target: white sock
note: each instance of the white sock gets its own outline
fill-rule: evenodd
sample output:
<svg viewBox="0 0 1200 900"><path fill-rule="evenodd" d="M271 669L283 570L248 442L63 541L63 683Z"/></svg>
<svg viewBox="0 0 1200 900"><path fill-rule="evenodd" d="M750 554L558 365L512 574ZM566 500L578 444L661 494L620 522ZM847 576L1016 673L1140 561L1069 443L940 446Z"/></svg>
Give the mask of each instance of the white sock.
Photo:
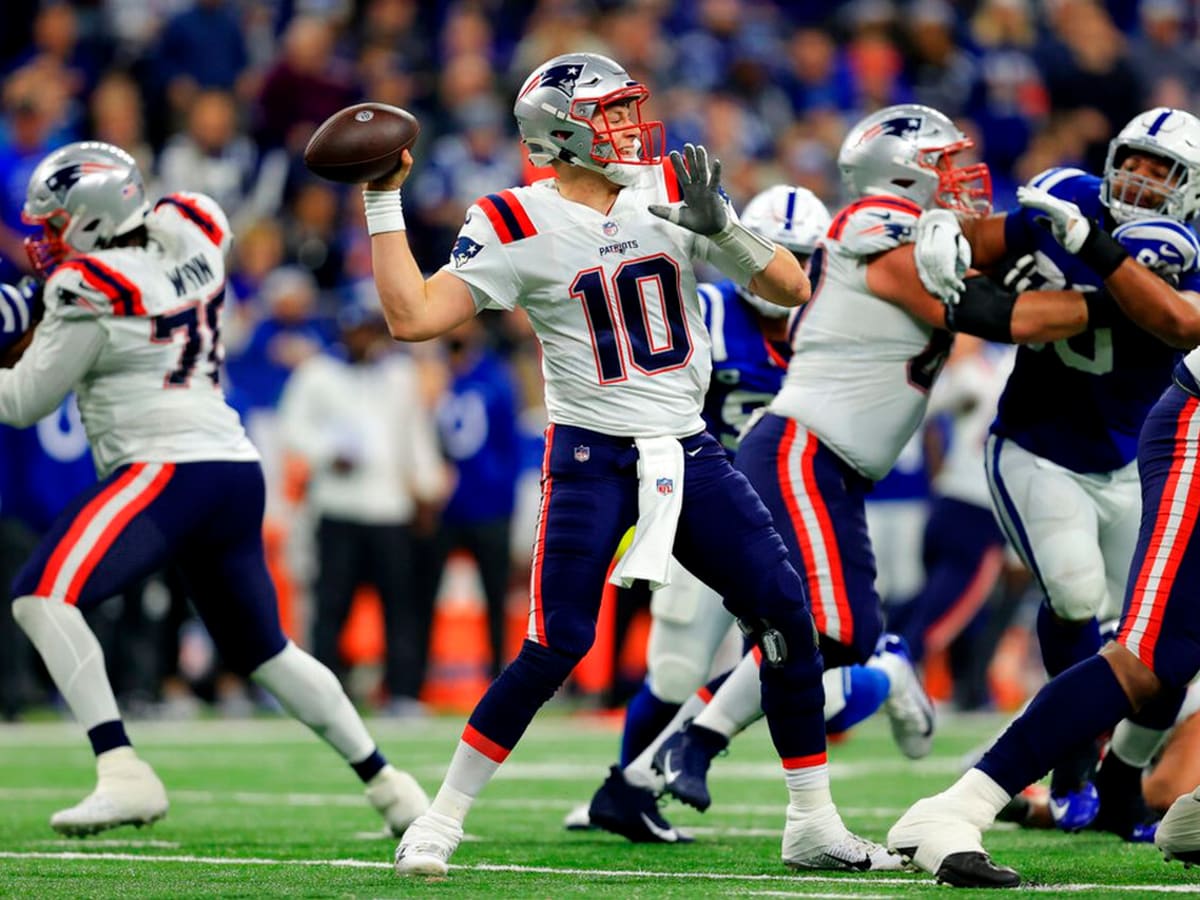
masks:
<svg viewBox="0 0 1200 900"><path fill-rule="evenodd" d="M821 685L825 690L825 721L827 722L846 708L846 686L847 676L850 670L849 666L839 666L835 669L826 669L821 678Z"/></svg>
<svg viewBox="0 0 1200 900"><path fill-rule="evenodd" d="M759 664L753 653L747 653L720 687L703 711L696 716L694 724L710 729L730 739L762 717Z"/></svg>
<svg viewBox="0 0 1200 900"><path fill-rule="evenodd" d="M830 786L828 765L824 763L813 766L784 770L786 783L788 788L790 804L800 810L813 811L833 804Z"/></svg>
<svg viewBox="0 0 1200 900"><path fill-rule="evenodd" d="M431 805L430 810L453 818L461 823L465 818L474 800L490 780L501 765L460 739L452 757L443 783Z"/></svg>
<svg viewBox="0 0 1200 900"><path fill-rule="evenodd" d="M85 731L102 723L119 719L120 715L106 671L102 648L77 607L61 602L33 596L23 596L13 602L13 616L37 649L58 690Z"/></svg>
<svg viewBox="0 0 1200 900"><path fill-rule="evenodd" d="M705 707L706 702L699 693L694 693L685 700L673 718L644 750L622 770L630 784L659 793L663 790L663 777L654 771L651 765L654 756L658 749L670 735L682 728L685 722L696 717Z"/></svg>
<svg viewBox="0 0 1200 900"><path fill-rule="evenodd" d="M1116 727L1112 736L1110 750L1123 762L1136 768L1144 768L1149 766L1170 731L1153 729L1123 719Z"/></svg>
<svg viewBox="0 0 1200 900"><path fill-rule="evenodd" d="M996 816L1013 797L989 776L978 768L971 768L957 782L937 796L944 798L958 805L968 820L982 831L993 825Z"/></svg>
<svg viewBox="0 0 1200 900"><path fill-rule="evenodd" d="M359 762L367 758L377 747L335 675L324 665L289 641L283 650L253 671L250 677L274 695L288 712L306 725L329 744L349 763Z"/></svg>

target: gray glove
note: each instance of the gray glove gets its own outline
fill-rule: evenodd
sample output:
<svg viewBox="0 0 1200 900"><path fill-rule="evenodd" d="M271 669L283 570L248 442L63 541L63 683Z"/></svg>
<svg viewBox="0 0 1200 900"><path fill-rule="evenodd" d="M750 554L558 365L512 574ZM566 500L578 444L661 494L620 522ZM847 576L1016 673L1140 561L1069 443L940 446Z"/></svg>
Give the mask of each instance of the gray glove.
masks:
<svg viewBox="0 0 1200 900"><path fill-rule="evenodd" d="M651 213L698 234L709 236L722 231L730 220L726 202L720 193L720 160L710 160L705 146L686 143L682 158L678 151L672 151L669 158L676 174L683 202L666 205L653 204L648 207Z"/></svg>

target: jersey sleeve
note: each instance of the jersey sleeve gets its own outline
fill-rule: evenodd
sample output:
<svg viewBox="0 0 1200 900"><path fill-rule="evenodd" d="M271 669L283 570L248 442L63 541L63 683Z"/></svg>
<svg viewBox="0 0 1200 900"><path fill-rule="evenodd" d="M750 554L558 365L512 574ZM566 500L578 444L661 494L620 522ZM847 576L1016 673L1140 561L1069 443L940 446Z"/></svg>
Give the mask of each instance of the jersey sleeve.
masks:
<svg viewBox="0 0 1200 900"><path fill-rule="evenodd" d="M155 213L176 215L187 224L196 228L223 253L227 253L231 245L233 236L229 222L224 212L216 201L204 194L192 192L177 192L163 197L155 206Z"/></svg>
<svg viewBox="0 0 1200 900"><path fill-rule="evenodd" d="M104 345L107 333L94 318L72 320L47 316L38 326L30 346L12 369L0 369L0 422L17 427L28 427L55 410L67 394L92 366Z"/></svg>
<svg viewBox="0 0 1200 900"><path fill-rule="evenodd" d="M501 224L507 229L503 235L493 223L491 213L495 211L495 205L489 197L478 200L470 207L450 252L450 259L442 268L466 282L470 289L477 311L487 308L513 310L517 304L520 281L509 257L510 246L517 246L506 222Z"/></svg>
<svg viewBox="0 0 1200 900"><path fill-rule="evenodd" d="M1101 211L1100 198L1100 179L1080 169L1071 167L1053 167L1030 179L1029 186L1046 191L1056 198L1073 203L1089 218L1098 218ZM1047 240L1054 241L1049 231L1036 221L1046 215L1038 210L1019 206L1007 213L1005 220L1005 246L1008 253L1023 254L1038 250Z"/></svg>
<svg viewBox="0 0 1200 900"><path fill-rule="evenodd" d="M84 255L72 258L57 267L46 284L43 298L48 317L57 316L66 319L95 318L112 315L119 316L146 316L141 287L110 262L93 255Z"/></svg>
<svg viewBox="0 0 1200 900"><path fill-rule="evenodd" d="M923 210L916 203L899 197L873 196L861 199L843 209L832 221L826 236L833 250L839 254L857 257L869 257L914 242L916 224Z"/></svg>

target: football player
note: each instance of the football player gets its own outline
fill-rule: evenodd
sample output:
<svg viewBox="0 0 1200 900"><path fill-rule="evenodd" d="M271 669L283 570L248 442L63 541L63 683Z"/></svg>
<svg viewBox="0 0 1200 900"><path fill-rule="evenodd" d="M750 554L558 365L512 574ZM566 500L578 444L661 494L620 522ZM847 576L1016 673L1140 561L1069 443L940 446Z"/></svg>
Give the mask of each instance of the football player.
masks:
<svg viewBox="0 0 1200 900"><path fill-rule="evenodd" d="M228 666L269 690L288 710L334 747L366 785L367 799L398 834L426 807L428 800L415 780L387 763L333 674L287 639L280 626L276 598L265 564L262 537L264 486L258 455L220 388L220 313L225 287L225 258L232 238L226 216L210 198L197 194L171 194L151 207L133 157L108 143L69 144L44 158L30 177L23 214L42 234L30 243L32 262L45 275L45 314L19 363L0 373L0 421L23 428L41 419L74 388L100 480L63 511L12 584L14 618L33 643L96 754L97 788L77 805L53 814L50 825L62 834L86 835L124 824L147 824L163 817L169 807L164 785L131 746L106 673L102 649L81 613L171 563L185 576L191 598Z"/></svg>
<svg viewBox="0 0 1200 900"><path fill-rule="evenodd" d="M861 120L848 133L839 152L839 166L853 202L838 213L812 259L813 298L791 323L793 353L782 389L743 438L735 461L762 497L804 578L825 663L831 669L865 663L887 675L885 706L898 747L912 759L928 754L934 730L934 712L898 636L883 633L873 556L865 522L864 498L872 483L887 472L924 417L928 394L953 342L953 329L1004 342L1054 339L1081 331L1089 318L1085 298L1073 290L1006 295L980 274L967 277L966 246L944 230L955 222L950 210L974 216L990 209L990 177L985 165L957 166L952 158L972 144L940 111L906 103L886 108ZM695 806L708 796L702 780L716 740L688 740L688 732L700 727L731 736L759 715L743 693L747 680L736 668L701 715L676 739L663 744L655 761L660 769L679 769L684 779L668 779L668 790ZM913 249L926 241L949 242L958 270L922 273L922 256ZM953 318L925 285L944 291L961 283L968 304Z"/></svg>
<svg viewBox="0 0 1200 900"><path fill-rule="evenodd" d="M1186 184L1186 173L1200 162L1200 121L1185 111L1157 108L1136 116L1111 142L1102 179L1072 168L1051 169L1020 190L1028 205L1005 215L961 223L976 265L990 268L1006 258L1018 258L1006 281L1021 289L1058 289L1073 285L1094 297L1095 316L1086 331L1069 339L1020 348L987 445L987 471L998 518L1009 540L1042 587L1046 599L1039 612L1038 629L1043 659L1051 678L1096 652L1101 644L1099 623L1116 618L1136 541L1141 505L1135 454L1140 425L1170 379L1178 350L1113 310L1103 290L1102 270L1091 264L1091 247L1063 246L1043 225L1048 208L1070 203L1098 225L1090 234L1109 231L1134 257L1164 277L1162 288L1196 277L1197 236L1186 223L1200 208L1200 188ZM1119 743L1092 784L1098 748L1089 745L1056 764L1050 787L1050 808L1058 826L1070 832L1094 823L1132 840L1150 840L1153 831L1139 820L1110 814L1129 805L1123 786L1136 785L1136 776L1174 716L1174 710L1154 708L1139 712L1142 740ZM1106 813L1100 795L1113 788Z"/></svg>
<svg viewBox="0 0 1200 900"><path fill-rule="evenodd" d="M30 330L42 315L42 284L36 279L26 275L14 285L0 284L0 365L12 365L21 349L18 345L26 340Z"/></svg>
<svg viewBox="0 0 1200 900"><path fill-rule="evenodd" d="M1012 869L996 865L982 848L981 833L1014 796L1066 757L1136 712L1142 724L1142 751L1156 747L1161 735L1149 723L1168 727L1177 715L1186 686L1200 669L1194 594L1200 556L1191 540L1200 500L1192 474L1200 453L1200 351L1193 350L1171 368L1176 349L1200 344L1200 242L1186 224L1200 209L1200 120L1180 110L1156 109L1135 118L1112 142L1098 197L1094 179L1072 199L1053 195L1054 175L1017 196L1028 211L987 226L971 239L989 256L1004 242L1045 220L1057 270L1100 284L1121 310L1095 329L1093 362L1086 365L1077 350L1046 348L1050 356L1075 362L1052 379L1044 372L1028 397L1057 398L1058 406L1030 407L1026 440L1041 437L1044 454L1070 441L1071 434L1050 429L1053 414L1086 429L1092 443L1069 448L1080 458L1117 460L1132 447L1137 420L1157 390L1161 395L1145 417L1137 443L1136 470L1141 480L1141 517L1116 640L1051 680L970 771L943 793L916 802L889 831L889 844L943 881L964 886L1016 886L1021 879ZM1114 504L1114 477L1094 486L1095 503ZM1051 482L1026 480L1026 487L1068 500ZM1112 419L1113 400L1127 399L1125 418ZM1072 470L1041 462L1040 471L1057 476ZM1089 178L1070 170L1056 179L1058 184ZM1130 790L1140 782L1140 759L1122 768L1135 771ZM1012 523L1015 510L1005 492L998 494ZM1040 563L1037 545L1026 542L1022 549ZM1117 365L1115 353L1126 347L1130 363ZM1084 509L1080 486L1069 511ZM1058 378L1071 379L1072 390L1059 389ZM993 490L1010 482L1004 471ZM1091 413L1087 420L1075 420L1081 409ZM1155 388L1139 377L1160 380ZM1109 235L1113 219L1123 223Z"/></svg>
<svg viewBox="0 0 1200 900"><path fill-rule="evenodd" d="M711 369L711 342L701 314L693 260L708 260L750 292L786 307L808 299L810 284L795 256L742 226L720 191L720 168L703 147L687 146L663 165L663 123L641 118L649 90L610 58L573 52L547 61L526 78L513 110L533 163L552 166L555 177L481 197L470 209L446 265L426 281L408 248L399 189L413 167L407 150L396 173L369 185L364 198L377 284L393 337L416 341L443 333L485 308L525 308L542 349L548 414L540 512L533 553L529 633L517 657L489 687L468 721L431 810L412 825L396 850L397 873L445 874L471 804L509 754L541 705L552 696L591 645L603 585L620 538L636 522L636 537L612 577L622 583L639 578L665 585L672 556L722 596L770 661L762 667L763 704L788 782L785 858L795 866L860 869L896 863L876 845L849 833L831 800L822 721L821 661L801 583L764 506L704 426L701 411Z"/></svg>

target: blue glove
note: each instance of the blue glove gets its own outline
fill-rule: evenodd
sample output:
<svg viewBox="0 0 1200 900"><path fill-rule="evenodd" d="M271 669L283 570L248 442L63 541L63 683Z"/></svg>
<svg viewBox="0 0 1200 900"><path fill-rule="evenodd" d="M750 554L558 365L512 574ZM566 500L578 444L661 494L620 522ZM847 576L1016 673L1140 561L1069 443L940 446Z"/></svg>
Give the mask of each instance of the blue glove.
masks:
<svg viewBox="0 0 1200 900"><path fill-rule="evenodd" d="M42 314L42 283L27 275L15 285L0 284L0 350L5 349L18 341L36 322Z"/></svg>
<svg viewBox="0 0 1200 900"><path fill-rule="evenodd" d="M1200 238L1187 226L1173 219L1165 217L1150 217L1132 221L1122 225L1113 231L1113 236L1132 257L1152 271L1166 279L1175 279L1181 275L1196 271L1200 256Z"/></svg>

